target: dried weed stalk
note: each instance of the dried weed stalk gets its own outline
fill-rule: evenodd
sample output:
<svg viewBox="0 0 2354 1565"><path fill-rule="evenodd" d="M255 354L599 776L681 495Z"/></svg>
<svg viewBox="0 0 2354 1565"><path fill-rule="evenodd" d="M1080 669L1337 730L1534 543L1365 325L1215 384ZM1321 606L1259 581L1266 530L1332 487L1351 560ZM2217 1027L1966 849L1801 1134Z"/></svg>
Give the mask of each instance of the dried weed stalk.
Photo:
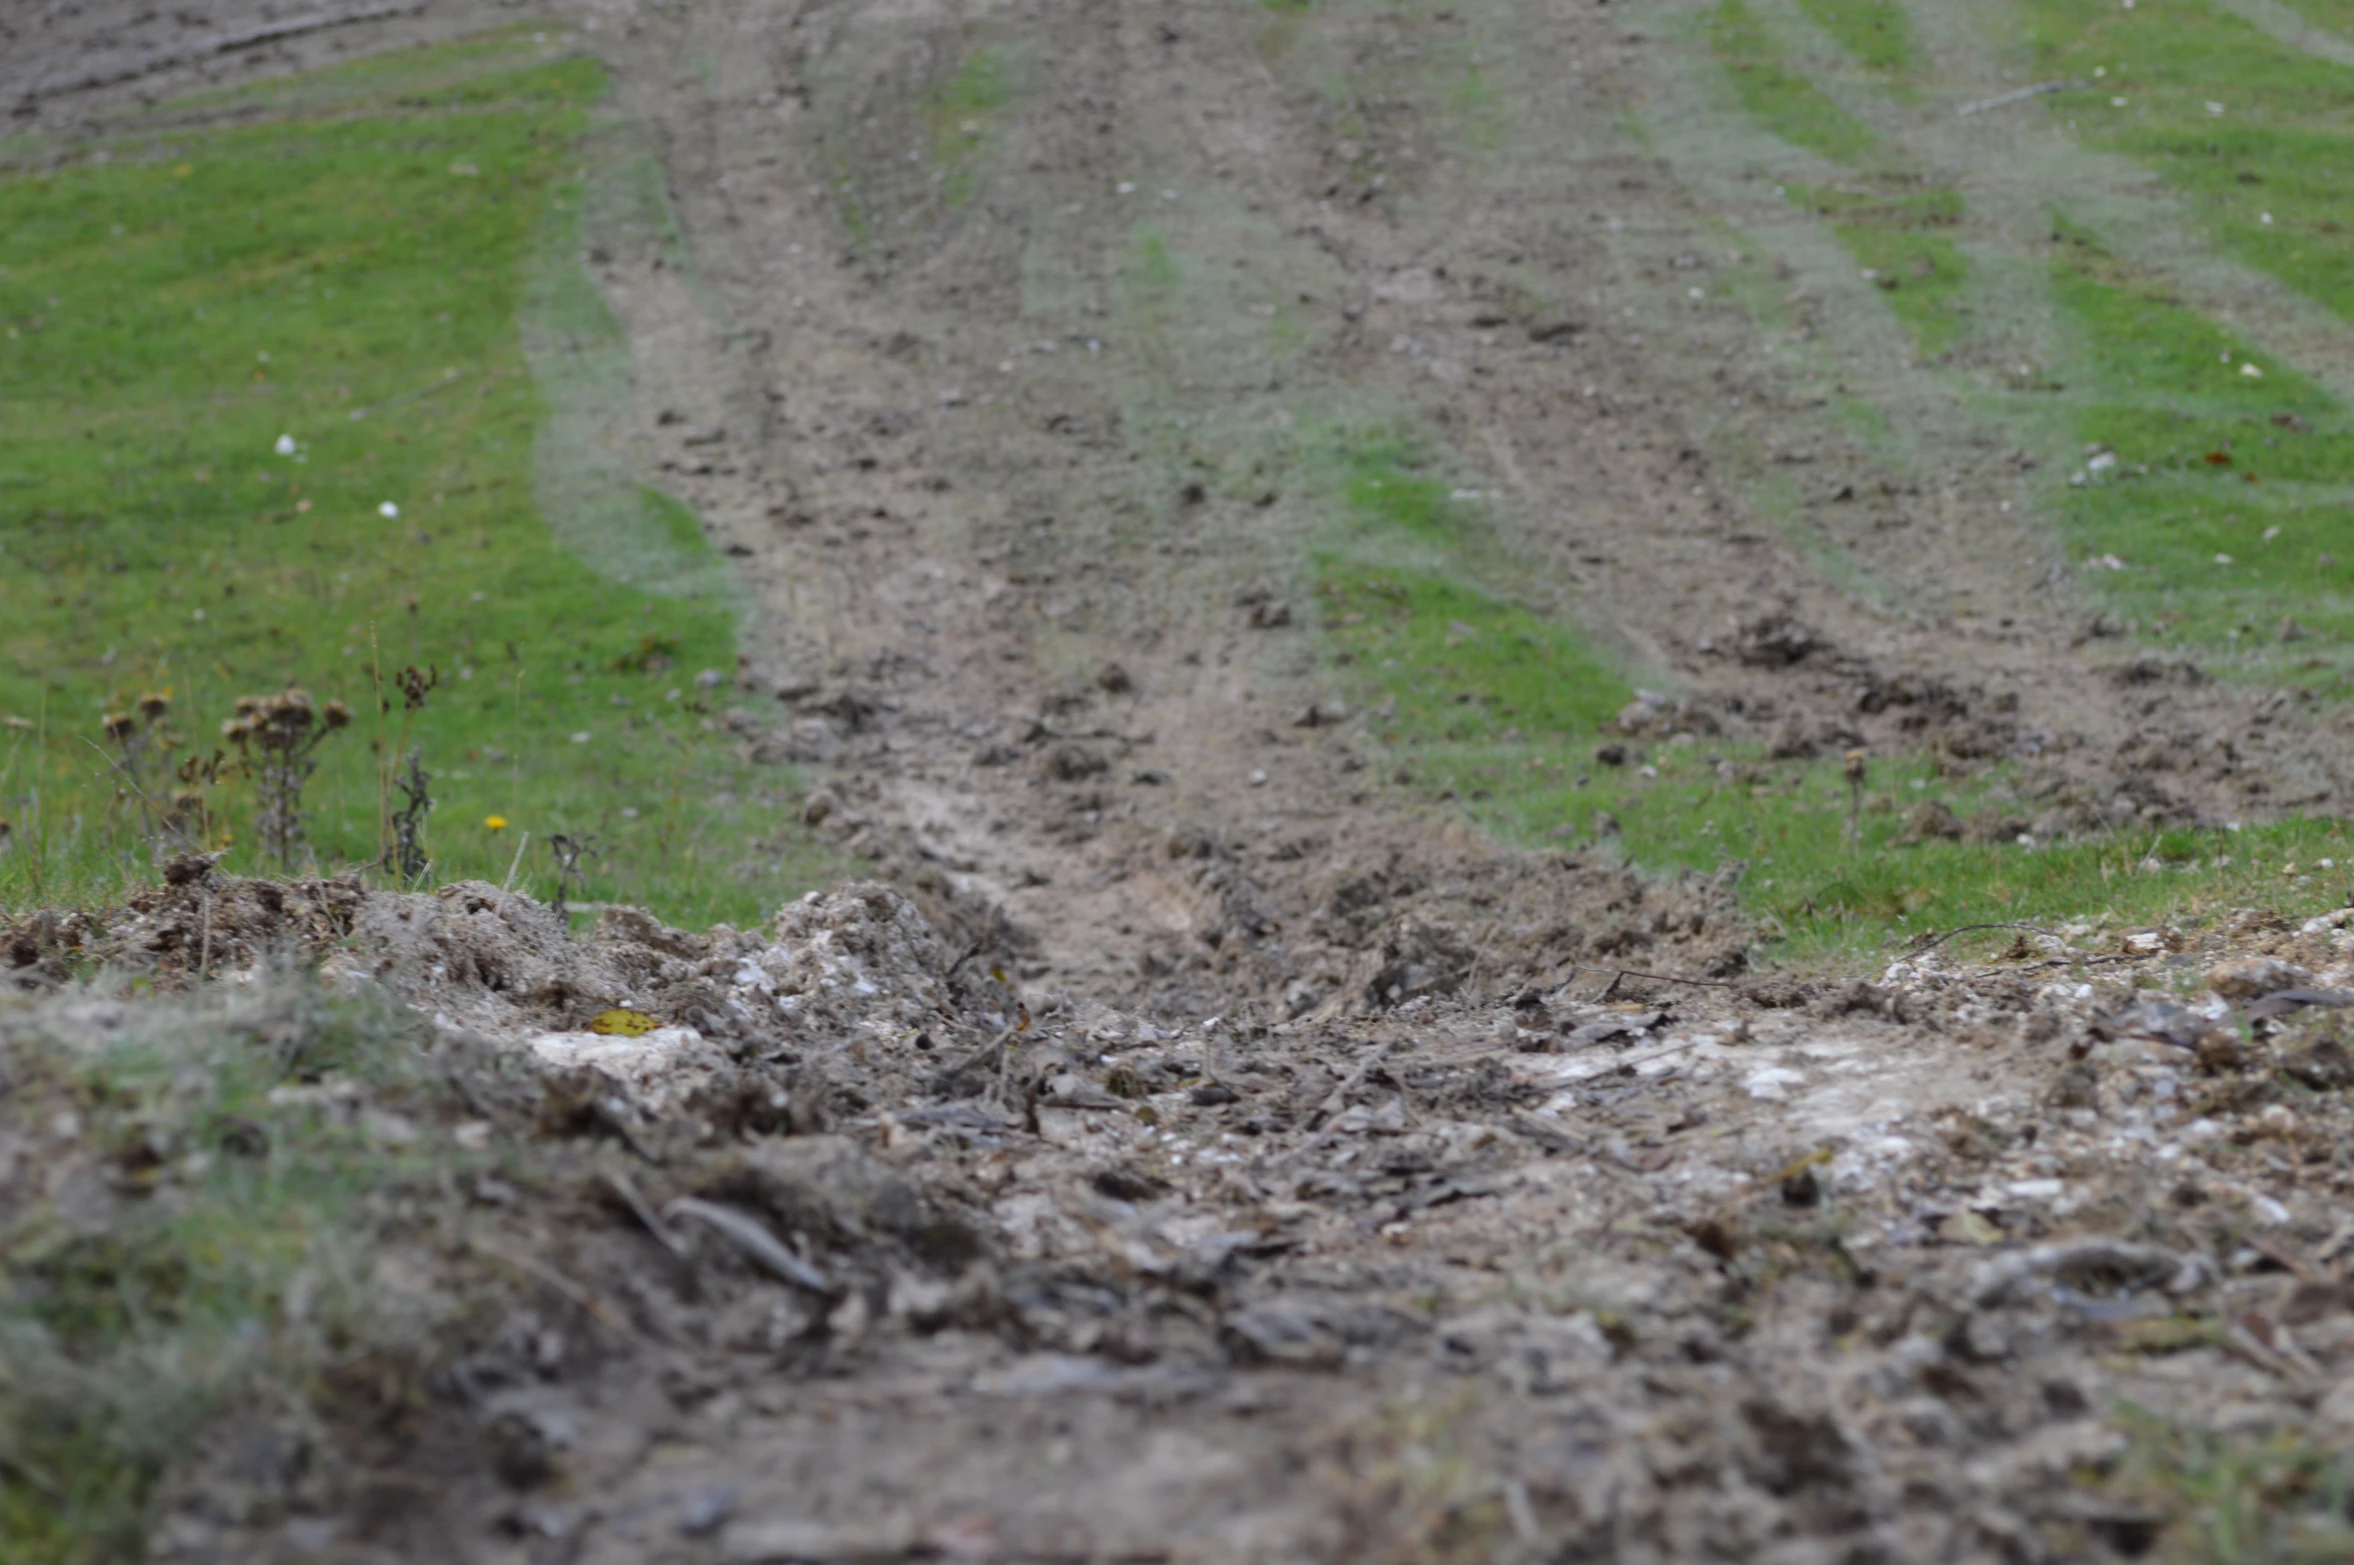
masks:
<svg viewBox="0 0 2354 1565"><path fill-rule="evenodd" d="M393 839L387 863L403 886L413 886L423 880L430 863L424 844L424 823L434 804L429 791L430 775L422 767L418 751L410 750L406 754L405 770L393 780L402 797L399 805L392 809L390 822Z"/></svg>
<svg viewBox="0 0 2354 1565"><path fill-rule="evenodd" d="M567 906L572 891L585 889L586 872L581 866L581 859L601 856L594 837L576 838L557 833L550 838L550 845L558 864L559 877L552 909L560 924L567 916Z"/></svg>
<svg viewBox="0 0 2354 1565"><path fill-rule="evenodd" d="M423 770L418 752L409 747L413 723L440 681L437 665L422 669L407 664L393 676L393 686L403 703L397 740L389 750L383 746L380 722L377 742L380 804L379 863L392 871L404 885L421 879L429 862L423 842L424 823L433 805L427 787L430 775ZM377 690L379 718L393 710L379 675ZM404 799L396 809L391 800L396 787Z"/></svg>
<svg viewBox="0 0 2354 1565"><path fill-rule="evenodd" d="M223 724L222 735L236 748L248 773L255 778L257 801L256 832L264 855L276 862L281 871L292 871L298 851L305 849L305 813L302 808L303 789L316 768L315 751L328 735L346 727L352 721L351 709L338 699L318 709L307 691L292 686L275 696L238 698L234 716Z"/></svg>
<svg viewBox="0 0 2354 1565"><path fill-rule="evenodd" d="M141 837L157 852L201 846L210 825L208 789L220 779L225 757L221 751L175 758L186 742L170 722L171 698L167 692L151 692L140 696L129 710L105 713L101 725L111 750L110 761L117 776L117 807L137 810Z"/></svg>

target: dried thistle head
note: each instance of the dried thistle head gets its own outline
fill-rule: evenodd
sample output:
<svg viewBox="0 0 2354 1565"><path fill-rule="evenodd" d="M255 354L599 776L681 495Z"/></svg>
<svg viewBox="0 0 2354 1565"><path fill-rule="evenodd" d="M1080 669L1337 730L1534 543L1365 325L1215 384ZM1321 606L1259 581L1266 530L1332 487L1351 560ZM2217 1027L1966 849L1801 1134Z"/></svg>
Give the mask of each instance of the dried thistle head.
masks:
<svg viewBox="0 0 2354 1565"><path fill-rule="evenodd" d="M168 694L163 692L149 692L140 696L136 704L139 713L152 722L163 717L170 710L171 700Z"/></svg>
<svg viewBox="0 0 2354 1565"><path fill-rule="evenodd" d="M258 712L262 704L262 698L248 695L237 698L233 710L237 718L250 718Z"/></svg>
<svg viewBox="0 0 2354 1565"><path fill-rule="evenodd" d="M253 732L254 720L247 709L251 698L241 698L238 704L239 715L223 721L220 730L222 738L242 749Z"/></svg>
<svg viewBox="0 0 2354 1565"><path fill-rule="evenodd" d="M118 744L126 742L137 732L138 722L131 714L120 712L108 712L102 718L102 727L107 737Z"/></svg>
<svg viewBox="0 0 2354 1565"><path fill-rule="evenodd" d="M340 729L350 724L353 718L352 709L340 699L329 701L323 712L323 720L327 729L332 730Z"/></svg>
<svg viewBox="0 0 2354 1565"><path fill-rule="evenodd" d="M423 671L412 665L402 668L395 677L395 685L402 695L406 709L412 712L423 708L429 692L438 687L440 681L437 666Z"/></svg>

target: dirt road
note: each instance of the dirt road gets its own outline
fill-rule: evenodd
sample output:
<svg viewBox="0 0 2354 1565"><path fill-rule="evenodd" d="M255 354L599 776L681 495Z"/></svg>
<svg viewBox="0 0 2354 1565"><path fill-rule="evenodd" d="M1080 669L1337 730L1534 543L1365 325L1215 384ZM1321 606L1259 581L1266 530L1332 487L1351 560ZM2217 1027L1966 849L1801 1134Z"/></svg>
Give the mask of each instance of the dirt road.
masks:
<svg viewBox="0 0 2354 1565"><path fill-rule="evenodd" d="M1749 936L1721 885L1641 879L1594 853L1504 854L1383 773L1317 652L1304 562L1331 527L1330 431L1431 431L1491 506L1527 592L1741 733L1915 749L1965 734L1977 753L2059 768L2130 819L2221 820L2263 800L2335 803L2329 728L2219 684L2128 696L2015 499L2012 454L1955 443L1885 489L1732 319L1665 306L1725 266L1708 209L1626 130L1671 84L1659 31L1629 7L613 3L567 17L616 75L616 130L659 160L681 237L592 223L587 258L637 349L635 404L611 436L642 472L695 506L762 605L734 719L749 747L811 769L811 812L930 915L938 946L859 969L886 996L936 985L960 1022L795 1056L832 1079L836 1199L886 1164L968 1216L975 1238L952 1256L896 1251L853 1214L836 1237L872 1285L824 1308L743 1264L676 1286L644 1280L651 1239L585 1203L550 1208L577 1275L631 1305L634 1336L579 1327L530 1383L569 1435L561 1463L494 1474L477 1461L489 1425L456 1407L395 1463L431 1499L353 1509L328 1533L255 1535L186 1506L174 1558L295 1557L305 1536L343 1557L628 1560L2092 1559L2143 1553L2166 1513L2131 1485L2129 1401L2188 1422L2343 1434L2354 1311L2336 1271L2350 1118L2327 1091L2288 1101L2272 1081L2298 1037L2205 1043L2232 997L2349 977L2336 927L2040 940L1986 971L1907 961L1860 986L1743 978ZM1803 445L1824 451L1808 526L1854 568L1830 571L1745 500L1753 473ZM2199 1022L2113 1020L2135 991L2256 950L2297 965L2202 998ZM180 79L196 59L132 80L34 86L35 116ZM348 29L370 47L505 14L434 6ZM2151 771L2151 734L2231 738L2238 764ZM649 1172L669 1196L743 1183L693 1156ZM1945 692L1927 707L1859 698L1912 679Z"/></svg>

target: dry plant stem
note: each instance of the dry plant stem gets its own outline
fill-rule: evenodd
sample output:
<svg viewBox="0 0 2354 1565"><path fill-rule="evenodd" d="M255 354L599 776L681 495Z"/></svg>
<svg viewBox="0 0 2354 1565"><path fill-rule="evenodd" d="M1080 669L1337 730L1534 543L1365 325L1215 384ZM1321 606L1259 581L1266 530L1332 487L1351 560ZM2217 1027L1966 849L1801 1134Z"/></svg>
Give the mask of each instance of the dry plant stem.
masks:
<svg viewBox="0 0 2354 1565"><path fill-rule="evenodd" d="M521 695L524 677L522 668L517 668L514 681L512 729L509 748L510 770L510 811L516 810L520 787L520 758L522 729L521 718Z"/></svg>
<svg viewBox="0 0 2354 1565"><path fill-rule="evenodd" d="M567 918L570 894L577 887L585 890L585 874L580 867L581 858L598 856L594 838L575 839L565 834L556 834L550 838L550 844L558 863L559 877L552 908L560 924Z"/></svg>
<svg viewBox="0 0 2354 1565"><path fill-rule="evenodd" d="M778 1279L824 1298L838 1297L842 1289L792 1252L760 1220L734 1208L683 1196L667 1204L663 1214L670 1219L693 1218L712 1229Z"/></svg>
<svg viewBox="0 0 2354 1565"><path fill-rule="evenodd" d="M514 878L518 871L522 857L530 839L530 832L526 829L520 833L517 849L502 887L502 894L512 894Z"/></svg>
<svg viewBox="0 0 2354 1565"><path fill-rule="evenodd" d="M1860 819L1867 776L1867 767L1863 750L1848 751L1845 758L1844 772L1849 792L1849 809L1846 827L1847 844L1851 852L1860 847L1861 835Z"/></svg>
<svg viewBox="0 0 2354 1565"><path fill-rule="evenodd" d="M691 1259L689 1246L662 1218L642 1196L625 1174L608 1169L601 1176L603 1184L616 1195L647 1230L668 1252L682 1260Z"/></svg>
<svg viewBox="0 0 2354 1565"><path fill-rule="evenodd" d="M384 717L387 705L384 699L380 649L375 623L371 621L369 631L373 693L375 709L375 744L377 763L379 802L378 820L379 830L377 861L382 866L389 850L390 822L390 789L389 762L384 743Z"/></svg>
<svg viewBox="0 0 2354 1565"><path fill-rule="evenodd" d="M1395 1044L1385 1043L1374 1049L1320 1102L1317 1112L1325 1122L1315 1134L1288 1153L1276 1159L1272 1167L1281 1167L1296 1161L1328 1144L1336 1136L1335 1123L1346 1107L1347 1099L1392 1052Z"/></svg>
<svg viewBox="0 0 2354 1565"><path fill-rule="evenodd" d="M293 869L296 850L304 846L303 788L316 768L315 752L329 735L349 725L354 715L340 699L315 709L308 691L290 686L275 697L241 696L234 716L222 726L222 736L236 747L256 784L258 810L256 826L260 849L286 873Z"/></svg>

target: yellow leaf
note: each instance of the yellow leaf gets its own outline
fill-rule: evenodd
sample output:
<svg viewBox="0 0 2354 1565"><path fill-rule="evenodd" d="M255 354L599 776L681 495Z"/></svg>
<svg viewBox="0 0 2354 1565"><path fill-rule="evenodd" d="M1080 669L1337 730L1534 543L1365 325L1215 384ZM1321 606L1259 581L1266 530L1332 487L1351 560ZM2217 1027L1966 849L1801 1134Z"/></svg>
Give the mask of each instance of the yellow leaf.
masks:
<svg viewBox="0 0 2354 1565"><path fill-rule="evenodd" d="M600 1013L589 1022L589 1030L593 1033L609 1036L636 1037L652 1032L661 1025L655 1018L638 1011L622 1008L613 1008Z"/></svg>
<svg viewBox="0 0 2354 1565"><path fill-rule="evenodd" d="M1949 1242L1988 1247L2003 1242L2003 1232L1990 1220L1976 1211L1966 1209L1945 1221L1940 1230L1940 1236Z"/></svg>
<svg viewBox="0 0 2354 1565"><path fill-rule="evenodd" d="M2130 1351L2151 1355L2162 1355L2191 1350L2213 1344L2221 1334L2213 1323L2177 1315L2136 1321L2127 1325L2121 1334L2124 1346Z"/></svg>

